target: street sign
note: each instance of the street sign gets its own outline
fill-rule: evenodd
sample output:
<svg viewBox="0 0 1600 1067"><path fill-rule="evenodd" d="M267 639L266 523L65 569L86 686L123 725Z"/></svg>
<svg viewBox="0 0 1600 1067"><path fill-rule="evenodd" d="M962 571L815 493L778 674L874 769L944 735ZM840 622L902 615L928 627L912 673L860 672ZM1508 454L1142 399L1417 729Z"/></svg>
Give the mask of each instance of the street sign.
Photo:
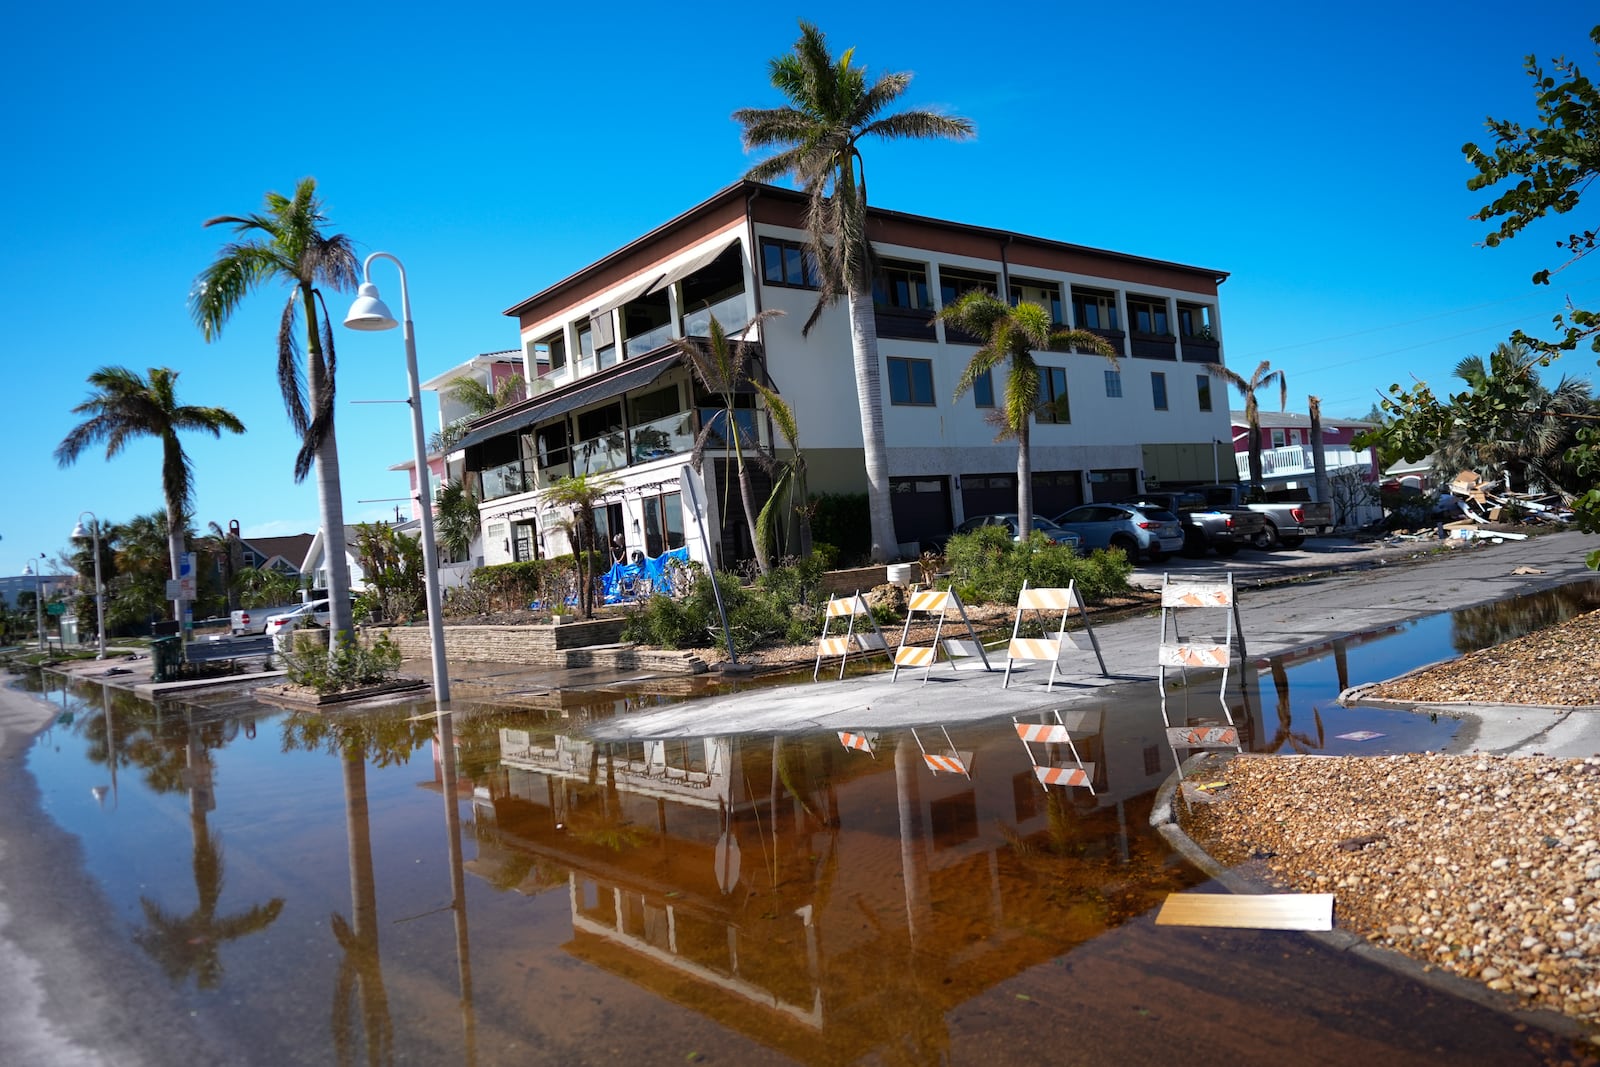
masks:
<svg viewBox="0 0 1600 1067"><path fill-rule="evenodd" d="M66 611L66 604L63 602L52 602L46 605L46 611L49 615L56 616L64 615Z"/></svg>

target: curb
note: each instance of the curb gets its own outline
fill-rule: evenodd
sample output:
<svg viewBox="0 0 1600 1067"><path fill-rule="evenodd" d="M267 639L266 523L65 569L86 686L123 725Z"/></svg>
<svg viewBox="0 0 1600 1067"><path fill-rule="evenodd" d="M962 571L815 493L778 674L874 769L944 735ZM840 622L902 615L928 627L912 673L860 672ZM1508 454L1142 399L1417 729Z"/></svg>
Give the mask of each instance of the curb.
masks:
<svg viewBox="0 0 1600 1067"><path fill-rule="evenodd" d="M1375 944L1345 929L1299 932L1334 951L1347 953L1440 992L1497 1012L1520 1023L1549 1032L1564 1039L1581 1042L1600 1042L1600 1036L1574 1019L1552 1009L1523 1007L1514 995L1491 990L1478 981L1426 965L1398 951ZM1152 809L1149 822L1179 855L1236 896L1276 892L1278 888L1260 879L1220 863L1188 835L1178 822L1174 804L1183 780L1204 766L1219 771L1235 758L1304 758L1300 757L1256 757L1239 754L1202 753L1189 758L1160 784Z"/></svg>

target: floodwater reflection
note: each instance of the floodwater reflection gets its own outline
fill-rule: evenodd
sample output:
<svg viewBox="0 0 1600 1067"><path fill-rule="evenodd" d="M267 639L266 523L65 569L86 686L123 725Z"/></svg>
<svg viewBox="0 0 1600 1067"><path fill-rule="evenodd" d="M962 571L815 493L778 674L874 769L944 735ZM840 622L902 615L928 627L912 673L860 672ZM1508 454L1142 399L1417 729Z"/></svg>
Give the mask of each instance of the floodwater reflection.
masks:
<svg viewBox="0 0 1600 1067"><path fill-rule="evenodd" d="M1051 1048L995 1040L997 1029L1025 1033L1043 996L1088 998L1082 1026L1148 1017L1146 987L1166 972L1214 975L1221 964L1210 939L1152 927L1144 917L1165 895L1201 881L1147 826L1153 791L1173 766L1155 693L1118 693L1070 715L1072 746L1093 787L1042 787L1035 766L1069 762L1065 744L1023 740L1011 719L863 733L661 737L615 744L593 740L586 724L620 712L609 700L522 707L457 702L451 714L414 704L324 715L280 713L233 689L155 705L100 686L42 685L61 712L28 754L48 815L82 842L86 866L127 928L126 950L148 954L178 997L255 1062L675 1062L693 1056L715 1062L927 1062L974 1058L1034 1063ZM1245 667L1225 694L1247 749L1265 752L1380 752L1442 747L1456 726L1405 713L1336 706L1340 688L1451 654L1458 633L1447 616ZM1197 992L1167 986L1173 1016L1251 1020L1288 959L1281 937L1233 947L1254 979ZM1330 1041L1372 982L1365 975L1295 1018L1295 1032ZM1174 708L1217 713L1216 685L1197 676L1168 695Z"/></svg>

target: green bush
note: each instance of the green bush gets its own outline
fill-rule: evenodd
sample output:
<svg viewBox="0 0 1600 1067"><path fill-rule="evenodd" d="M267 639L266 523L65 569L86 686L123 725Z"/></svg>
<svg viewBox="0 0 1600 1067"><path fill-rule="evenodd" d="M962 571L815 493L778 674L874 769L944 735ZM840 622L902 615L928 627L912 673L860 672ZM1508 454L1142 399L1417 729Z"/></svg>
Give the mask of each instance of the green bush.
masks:
<svg viewBox="0 0 1600 1067"><path fill-rule="evenodd" d="M824 561L808 561L794 566L777 568L760 582L745 587L736 576L721 571L714 576L721 591L736 652L747 652L776 639L797 644L811 640L821 627L820 579ZM629 611L623 634L625 640L670 648L722 648L726 644L711 582L698 579L686 597L655 596L646 599Z"/></svg>
<svg viewBox="0 0 1600 1067"><path fill-rule="evenodd" d="M1097 550L1082 558L1069 547L1052 544L1036 531L1025 544L1014 542L1005 527L985 526L966 534L953 535L946 548L946 565L951 575L949 584L966 603L1014 603L1025 580L1031 587L1064 587L1074 579L1083 598L1092 601L1128 591L1132 566L1121 553Z"/></svg>
<svg viewBox="0 0 1600 1067"><path fill-rule="evenodd" d="M312 688L321 696L389 681L401 663L401 653L386 633L381 635L368 647L346 638L341 641L331 657L324 650L313 648L302 651L290 651L283 654L287 676L292 683Z"/></svg>

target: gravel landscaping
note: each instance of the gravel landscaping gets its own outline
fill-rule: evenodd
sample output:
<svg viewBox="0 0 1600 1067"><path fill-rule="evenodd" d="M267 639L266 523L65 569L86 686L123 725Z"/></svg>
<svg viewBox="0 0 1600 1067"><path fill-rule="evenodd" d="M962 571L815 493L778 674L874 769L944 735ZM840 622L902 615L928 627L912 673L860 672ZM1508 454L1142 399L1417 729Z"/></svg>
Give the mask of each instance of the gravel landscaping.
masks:
<svg viewBox="0 0 1600 1067"><path fill-rule="evenodd" d="M1216 802L1188 806L1181 815L1185 831L1224 864L1239 865L1290 891L1333 892L1338 926L1422 962L1484 983L1531 1006L1553 1009L1597 1028L1600 1015L1600 756L1574 760L1466 755L1414 754L1378 757L1238 757L1204 783ZM1573 706L1600 704L1600 615L1599 611L1369 690L1370 695L1416 703L1481 701Z"/></svg>

